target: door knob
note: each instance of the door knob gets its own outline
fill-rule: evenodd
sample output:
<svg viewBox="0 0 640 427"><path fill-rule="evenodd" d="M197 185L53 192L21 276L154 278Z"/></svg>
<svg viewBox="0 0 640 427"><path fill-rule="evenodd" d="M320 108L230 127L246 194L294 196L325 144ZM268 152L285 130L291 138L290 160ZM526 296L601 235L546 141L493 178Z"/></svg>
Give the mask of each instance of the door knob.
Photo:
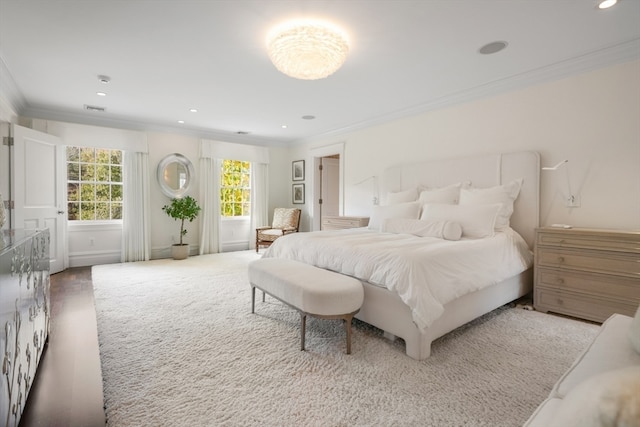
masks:
<svg viewBox="0 0 640 427"><path fill-rule="evenodd" d="M66 212L62 210L58 210L57 213L59 214L63 214Z"/></svg>

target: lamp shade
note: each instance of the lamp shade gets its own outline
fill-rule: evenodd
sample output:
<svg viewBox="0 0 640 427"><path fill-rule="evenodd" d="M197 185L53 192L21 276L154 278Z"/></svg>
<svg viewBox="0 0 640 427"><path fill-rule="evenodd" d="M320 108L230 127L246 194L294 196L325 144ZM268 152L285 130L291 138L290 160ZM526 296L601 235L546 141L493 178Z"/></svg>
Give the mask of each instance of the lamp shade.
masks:
<svg viewBox="0 0 640 427"><path fill-rule="evenodd" d="M332 25L321 21L302 21L287 23L274 29L267 38L267 46L269 57L277 69L286 75L294 78L306 80L314 80L328 77L340 68L345 61L349 48L347 38L344 33Z"/></svg>

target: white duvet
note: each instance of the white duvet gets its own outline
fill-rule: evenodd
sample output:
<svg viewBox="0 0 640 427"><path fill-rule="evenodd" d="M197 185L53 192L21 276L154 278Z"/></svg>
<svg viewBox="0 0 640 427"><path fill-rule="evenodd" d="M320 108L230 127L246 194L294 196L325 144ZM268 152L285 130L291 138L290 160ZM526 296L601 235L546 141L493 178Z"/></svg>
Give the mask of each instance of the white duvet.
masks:
<svg viewBox="0 0 640 427"><path fill-rule="evenodd" d="M364 228L342 230L293 233L277 239L262 256L296 260L322 268L348 275L369 283L385 287L397 293L404 302L411 308L414 321L420 330L427 328L443 313L445 304L464 295L494 284L525 271L532 265L533 256L521 236L511 229L504 230L489 238L452 241L431 237L419 237L409 234L398 234L374 231Z"/></svg>

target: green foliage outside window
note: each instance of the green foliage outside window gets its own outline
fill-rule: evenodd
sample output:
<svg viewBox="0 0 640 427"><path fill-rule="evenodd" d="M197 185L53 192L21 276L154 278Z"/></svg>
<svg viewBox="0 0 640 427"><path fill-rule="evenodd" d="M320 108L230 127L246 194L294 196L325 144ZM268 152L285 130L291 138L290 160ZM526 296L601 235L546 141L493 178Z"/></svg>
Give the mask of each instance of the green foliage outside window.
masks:
<svg viewBox="0 0 640 427"><path fill-rule="evenodd" d="M122 204L123 200L122 181L122 151L116 150L76 147L67 147L66 153L67 157L67 184L68 220L111 220L122 219Z"/></svg>
<svg viewBox="0 0 640 427"><path fill-rule="evenodd" d="M220 197L221 215L225 217L246 216L250 216L250 204L251 200L250 195L251 191L250 184L251 171L250 162L245 161L227 160L223 160L221 172L221 182Z"/></svg>

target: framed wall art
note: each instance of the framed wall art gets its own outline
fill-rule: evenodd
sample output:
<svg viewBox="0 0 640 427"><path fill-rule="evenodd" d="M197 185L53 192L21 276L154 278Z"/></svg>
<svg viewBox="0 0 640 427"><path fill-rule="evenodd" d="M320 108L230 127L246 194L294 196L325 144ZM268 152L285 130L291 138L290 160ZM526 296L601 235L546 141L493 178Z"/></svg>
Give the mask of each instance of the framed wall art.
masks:
<svg viewBox="0 0 640 427"><path fill-rule="evenodd" d="M305 189L304 184L293 184L292 187L292 200L293 204L304 204L305 202Z"/></svg>
<svg viewBox="0 0 640 427"><path fill-rule="evenodd" d="M295 181L303 181L305 178L305 161L303 160L299 160L297 161L293 161L292 164L292 180Z"/></svg>

